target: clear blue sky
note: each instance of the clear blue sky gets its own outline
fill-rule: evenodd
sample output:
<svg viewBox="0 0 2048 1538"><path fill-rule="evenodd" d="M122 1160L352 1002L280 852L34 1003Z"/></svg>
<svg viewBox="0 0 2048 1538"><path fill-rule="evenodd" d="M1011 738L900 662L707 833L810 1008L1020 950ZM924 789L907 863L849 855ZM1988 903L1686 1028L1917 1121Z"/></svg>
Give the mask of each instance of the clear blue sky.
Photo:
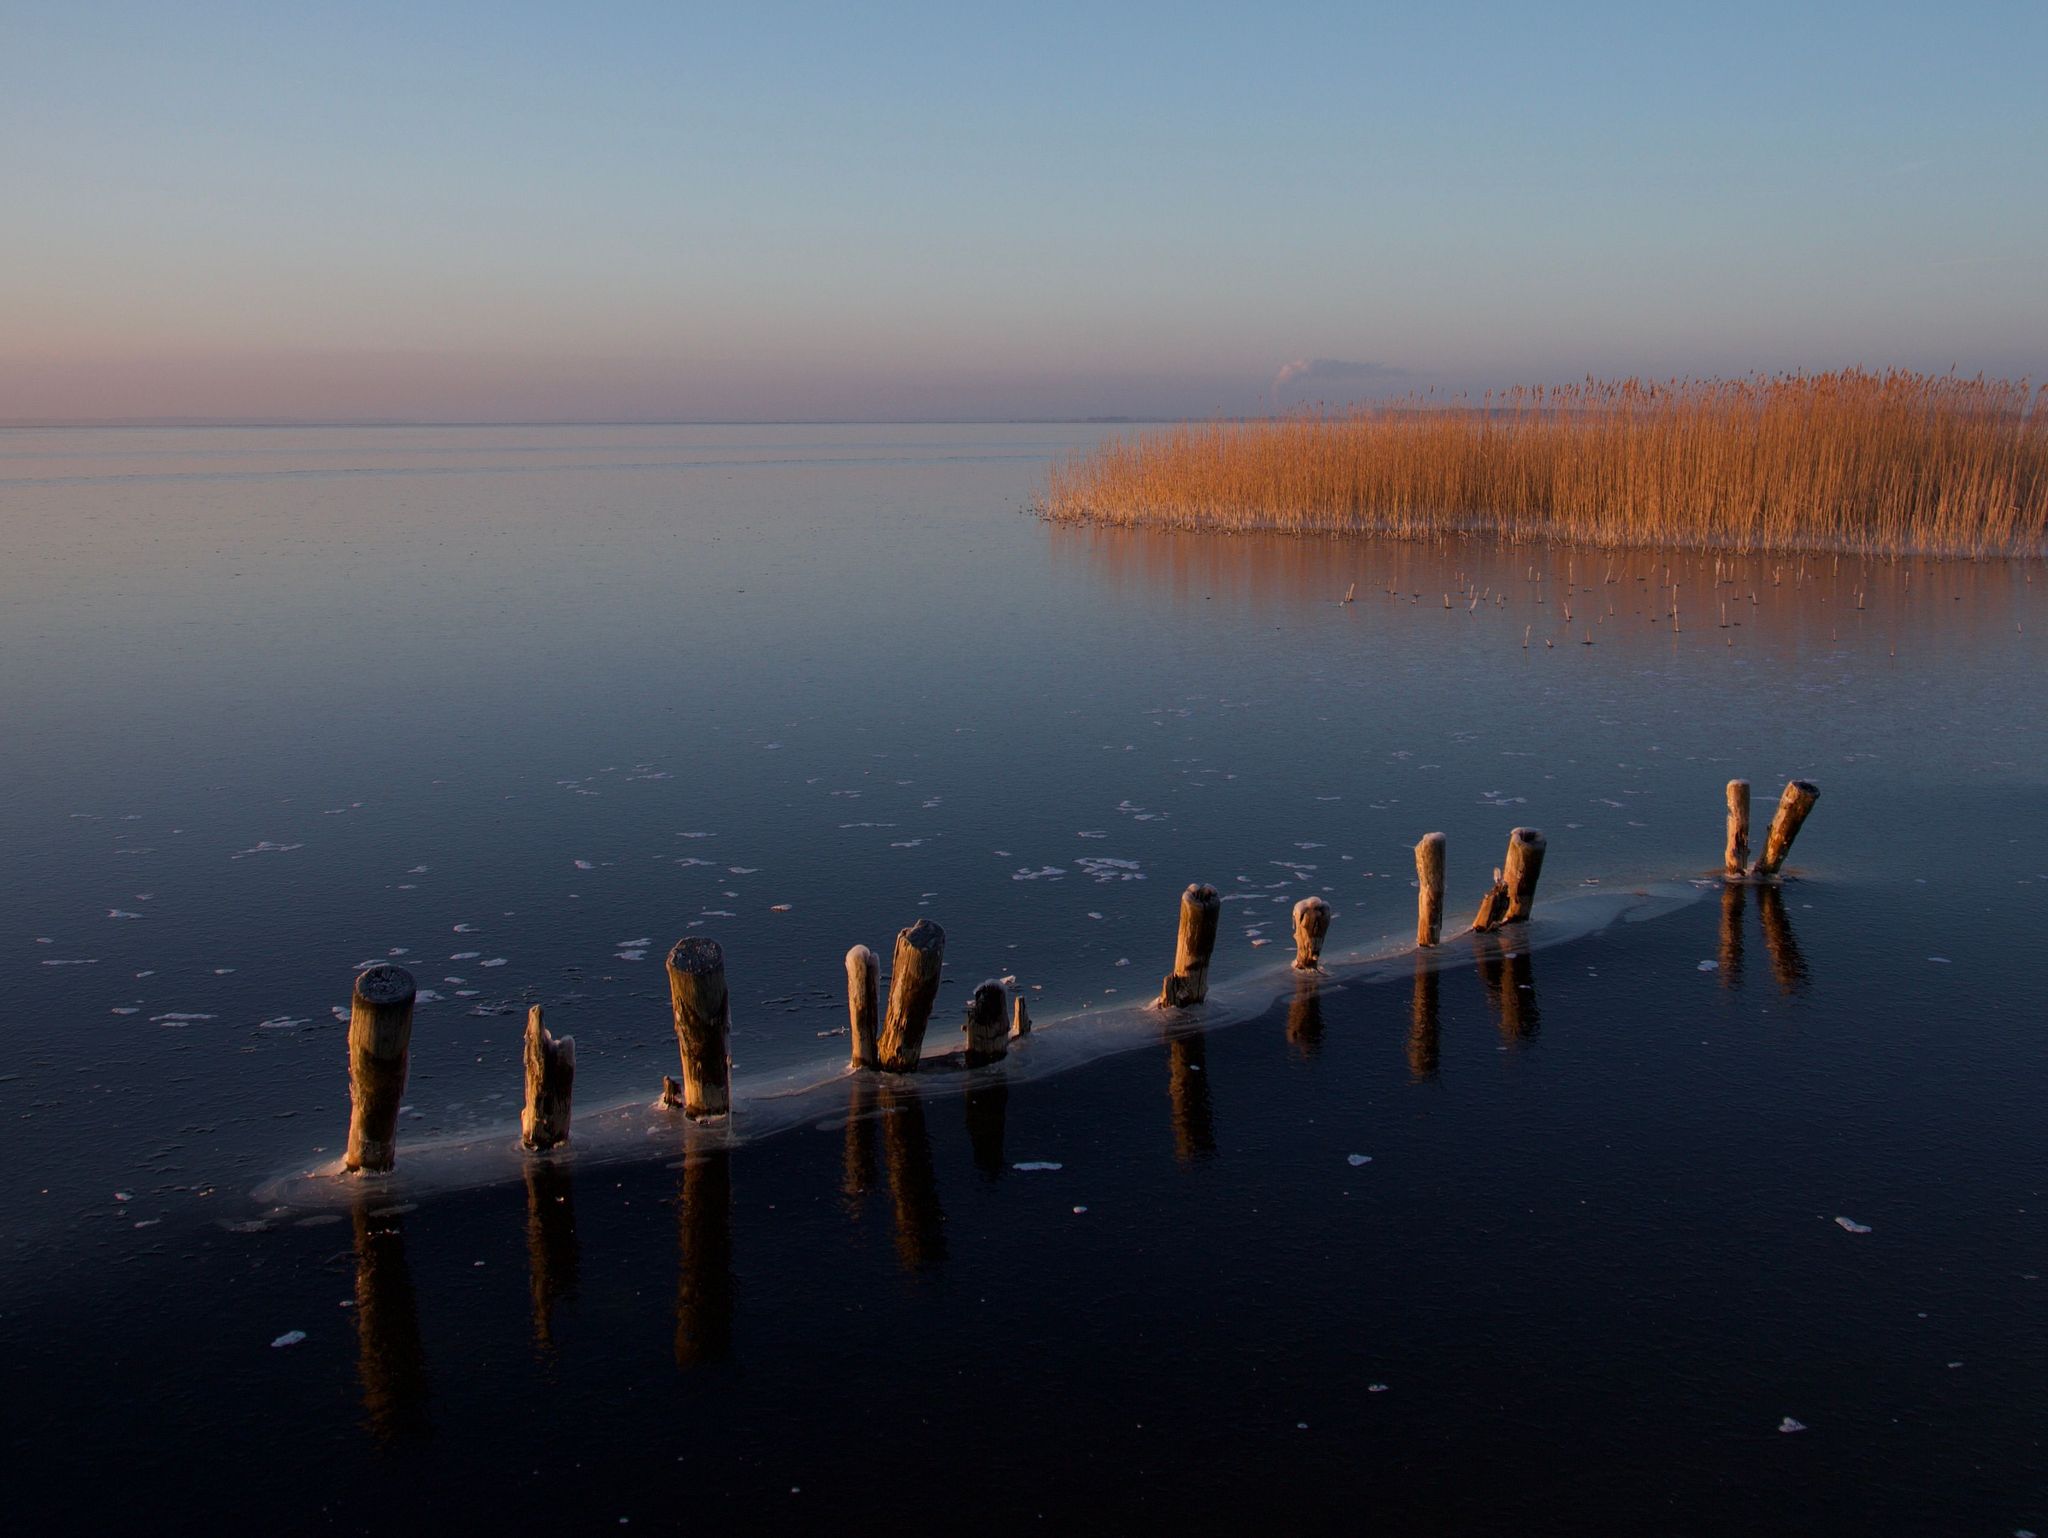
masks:
<svg viewBox="0 0 2048 1538"><path fill-rule="evenodd" d="M2048 370L2048 4L1306 6L0 3L0 420L161 416L519 419L1145 415L1257 410L1277 392L1283 402L1640 371L1666 374L1894 364L2040 376Z"/></svg>

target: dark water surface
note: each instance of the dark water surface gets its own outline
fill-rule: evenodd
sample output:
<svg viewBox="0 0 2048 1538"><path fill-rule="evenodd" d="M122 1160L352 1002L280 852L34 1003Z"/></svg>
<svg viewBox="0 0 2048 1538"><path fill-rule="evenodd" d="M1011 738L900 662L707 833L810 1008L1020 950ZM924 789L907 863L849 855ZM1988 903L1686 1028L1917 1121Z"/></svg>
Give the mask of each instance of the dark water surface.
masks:
<svg viewBox="0 0 2048 1538"><path fill-rule="evenodd" d="M913 1509L1014 1525L1221 1526L1255 1517L1394 1530L2011 1532L2044 1526L2043 934L2048 892L2040 568L1117 535L1052 529L1018 511L1079 428L797 428L0 433L0 1110L0 1347L14 1368L6 1437L35 1514L196 1530L219 1525L354 1530L538 1517L560 1525L866 1526ZM1046 1028L1007 1067L848 1094L839 957L925 915L949 931L935 1048L982 976L1014 976ZM391 957L439 996L419 1006L398 1177L370 1192L293 1176L335 1157L346 1118L343 1008L356 964ZM722 941L734 995L739 1147L662 1125L639 1109L676 1064L660 956L686 932ZM1454 940L1430 982L1408 975L1415 838L1448 833L1452 918L1463 920L1516 823L1550 835L1538 926L1505 944ZM579 1153L529 1170L511 1153L525 1003L579 1040ZM1783 891L1718 889L1721 783L1754 779L1760 824L1787 776L1823 786ZM1225 890L1217 1006L1182 1036L1136 1010L1167 967L1178 888L1200 878ZM1331 902L1337 980L1289 998L1286 914L1309 891Z"/></svg>

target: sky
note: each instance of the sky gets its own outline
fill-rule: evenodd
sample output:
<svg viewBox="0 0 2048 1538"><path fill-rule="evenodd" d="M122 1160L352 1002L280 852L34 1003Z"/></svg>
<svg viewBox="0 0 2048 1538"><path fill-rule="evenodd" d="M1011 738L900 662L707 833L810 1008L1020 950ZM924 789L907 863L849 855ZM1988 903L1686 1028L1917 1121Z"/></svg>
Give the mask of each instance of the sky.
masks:
<svg viewBox="0 0 2048 1538"><path fill-rule="evenodd" d="M849 420L1203 416L1577 378L1895 366L2048 378L2048 4L1423 5L487 4L0 4L0 423L161 419L404 421Z"/></svg>

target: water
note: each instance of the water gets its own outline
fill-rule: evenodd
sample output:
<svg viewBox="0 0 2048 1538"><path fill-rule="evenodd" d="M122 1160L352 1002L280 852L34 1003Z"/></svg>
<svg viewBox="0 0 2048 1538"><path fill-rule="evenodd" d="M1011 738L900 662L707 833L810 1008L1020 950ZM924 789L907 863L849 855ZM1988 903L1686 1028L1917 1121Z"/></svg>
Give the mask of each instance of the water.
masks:
<svg viewBox="0 0 2048 1538"><path fill-rule="evenodd" d="M2013 1251L2011 1273L2042 1270L2024 1175L1941 1207L1978 1169L2039 1170L2039 989L2027 958L2048 914L2040 567L1692 557L1100 533L1051 528L1024 511L1049 459L1094 441L1094 429L1023 426L89 431L0 433L0 955L6 1320L75 1343L147 1273L176 1301L267 1255L274 1286L331 1291L329 1228L288 1242L313 1169L338 1153L346 1118L343 1010L357 964L395 958L438 996L418 1008L396 1194L465 1236L498 1193L524 1204L512 1137L525 1003L578 1040L578 1123L623 1157L675 1056L660 958L685 933L720 939L733 992L739 1127L796 1129L730 1155L782 1208L830 1193L800 1172L809 1121L844 1122L842 953L929 915L949 933L933 1048L948 1046L973 983L1014 975L1044 1028L1011 1082L1061 1136L1137 1069L1044 1074L1112 1048L1159 1051L1147 1001L1169 963L1178 890L1198 878L1225 891L1214 1018L1256 1021L1283 994L1291 904L1314 891L1334 908L1330 947L1359 986L1331 998L1331 1031L1393 1029L1365 1080L1324 1086L1344 1109L1386 1103L1445 1148L1511 1121L1524 1159L1568 1166L1587 1126L1664 1172L1754 1135L1754 1106L1770 1101L1773 1135L1841 1168L1839 1214L1868 1222L1909 1157L1915 1191L1876 1228L1940 1229L1960 1262ZM1517 823L1549 834L1535 951L1543 1023L1506 1081L1422 1070L1401 1047L1412 1005L1401 949L1413 926L1413 841L1448 833L1451 921L1464 920ZM1756 783L1757 838L1787 777L1822 785L1782 902L1739 916L1732 966L1717 884L1723 781ZM1742 1195L1775 1156L1756 1148L1665 1218L1741 1246L1758 1267L1812 1265L1756 1235ZM1189 1238L1123 1215L1127 1243L1230 1247L1235 1198L1179 1203L1174 1160L1155 1196ZM1259 1169L1294 1158L1303 1132L1274 1090L1237 1109L1221 1147ZM1407 1184L1408 1223L1478 1221L1476 1189ZM1007 1197L987 1214L990 1254L1029 1257L1048 1235ZM1589 1243L1567 1206L1530 1191L1531 1244ZM1449 1268L1494 1260L1495 1239L1431 1242ZM1695 1025L1717 1041L1708 1100L1693 1104ZM795 1329L750 1337L762 1365L816 1341ZM1785 1015L1816 1033L1788 1081L1782 1070ZM1480 967L1496 1015L1536 989ZM1446 947L1445 997L1474 988L1472 957ZM620 1193L664 1182L674 1130ZM1143 1188L1145 1144L1102 1132ZM355 1425L309 1409L326 1452ZM741 1264L740 1299L787 1287ZM1140 1330L1143 1311L1119 1290L1110 1318ZM1999 1294L1992 1320L2015 1330L2024 1302ZM1446 1360L1485 1344L1446 1326ZM782 1115L772 1097L823 1084Z"/></svg>

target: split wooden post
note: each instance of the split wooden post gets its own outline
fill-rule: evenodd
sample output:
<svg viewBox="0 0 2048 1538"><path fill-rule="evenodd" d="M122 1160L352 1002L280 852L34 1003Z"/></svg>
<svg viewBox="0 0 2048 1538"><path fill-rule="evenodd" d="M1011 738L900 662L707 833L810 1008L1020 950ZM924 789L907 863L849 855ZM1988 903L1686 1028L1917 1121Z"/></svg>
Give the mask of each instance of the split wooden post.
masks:
<svg viewBox="0 0 2048 1538"><path fill-rule="evenodd" d="M1547 846L1545 836L1536 829L1519 827L1511 831L1503 878L1509 890L1509 906L1503 922L1525 921L1529 917Z"/></svg>
<svg viewBox="0 0 2048 1538"><path fill-rule="evenodd" d="M1024 994L1020 992L1014 999L1012 1013L1011 1032L1012 1038L1021 1038L1029 1035L1033 1026Z"/></svg>
<svg viewBox="0 0 2048 1538"><path fill-rule="evenodd" d="M879 962L875 954L867 945L855 945L846 954L845 960L851 1040L851 1066L856 1069L875 1069L878 1065L877 1045L879 1016L878 989Z"/></svg>
<svg viewBox="0 0 2048 1538"><path fill-rule="evenodd" d="M965 1061L971 1067L994 1062L1006 1056L1008 1038L1005 1014L1006 996L1002 984L989 979L974 989L967 1004L964 1031L966 1038Z"/></svg>
<svg viewBox="0 0 2048 1538"><path fill-rule="evenodd" d="M1505 920L1509 906L1509 891L1502 868L1495 867L1491 884L1476 913L1471 927L1475 933L1485 933L1498 929Z"/></svg>
<svg viewBox="0 0 2048 1538"><path fill-rule="evenodd" d="M1751 804L1751 788L1748 780L1732 779L1726 785L1727 818L1724 874L1731 877L1741 877L1747 868L1749 849L1748 840Z"/></svg>
<svg viewBox="0 0 2048 1538"><path fill-rule="evenodd" d="M1753 874L1774 877L1779 871L1802 825L1813 808L1819 793L1818 787L1809 781L1796 779L1789 782L1782 794L1768 833L1763 854L1756 863Z"/></svg>
<svg viewBox="0 0 2048 1538"><path fill-rule="evenodd" d="M1429 947L1437 944L1441 934L1447 837L1442 832L1431 832L1419 841L1414 850L1419 889L1418 902L1417 947Z"/></svg>
<svg viewBox="0 0 2048 1538"><path fill-rule="evenodd" d="M921 1054L924 1036L940 982L945 938L943 929L926 918L898 933L894 949L888 1005L878 1045L879 1065L886 1071L900 1073L915 1071Z"/></svg>
<svg viewBox="0 0 2048 1538"><path fill-rule="evenodd" d="M410 1034L417 987L411 974L401 966L379 965L361 971L354 978L349 1035L351 1117L343 1167L352 1172L385 1172L394 1167L396 1123L407 1079Z"/></svg>
<svg viewBox="0 0 2048 1538"><path fill-rule="evenodd" d="M728 1114L730 1108L729 1003L721 947L710 938L692 937L678 941L667 957L667 970L682 1071L682 1109L692 1120ZM672 1091L665 1085L664 1104L673 1104Z"/></svg>
<svg viewBox="0 0 2048 1538"><path fill-rule="evenodd" d="M1220 898L1215 888L1206 884L1190 884L1182 894L1174 971L1165 978L1157 1004L1166 1007L1183 1007L1201 1003L1206 997L1207 975L1220 917Z"/></svg>
<svg viewBox="0 0 2048 1538"><path fill-rule="evenodd" d="M568 1140L575 1060L574 1037L556 1039L544 1026L542 1005L532 1005L528 1013L523 1050L525 1097L521 1118L522 1146L529 1150L548 1150Z"/></svg>
<svg viewBox="0 0 2048 1538"><path fill-rule="evenodd" d="M1326 902L1318 896L1308 896L1298 901L1293 910L1293 922L1297 953L1293 965L1296 970L1310 971L1319 968L1321 951L1330 921L1330 911Z"/></svg>

